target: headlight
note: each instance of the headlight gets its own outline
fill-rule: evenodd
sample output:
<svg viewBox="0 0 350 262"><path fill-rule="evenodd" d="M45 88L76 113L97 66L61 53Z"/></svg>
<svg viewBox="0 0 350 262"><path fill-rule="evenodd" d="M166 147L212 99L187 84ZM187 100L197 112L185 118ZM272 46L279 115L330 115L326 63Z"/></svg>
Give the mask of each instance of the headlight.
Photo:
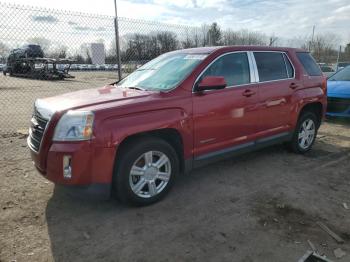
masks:
<svg viewBox="0 0 350 262"><path fill-rule="evenodd" d="M94 114L89 111L69 111L63 115L56 126L53 141L77 141L88 140L91 138L92 134L94 118Z"/></svg>

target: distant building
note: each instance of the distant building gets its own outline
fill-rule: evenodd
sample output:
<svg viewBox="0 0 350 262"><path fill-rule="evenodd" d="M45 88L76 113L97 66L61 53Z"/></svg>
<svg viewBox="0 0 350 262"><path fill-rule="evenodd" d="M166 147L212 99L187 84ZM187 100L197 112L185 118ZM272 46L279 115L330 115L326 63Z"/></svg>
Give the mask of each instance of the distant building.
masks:
<svg viewBox="0 0 350 262"><path fill-rule="evenodd" d="M91 43L90 46L90 53L92 64L105 64L105 48L103 43Z"/></svg>

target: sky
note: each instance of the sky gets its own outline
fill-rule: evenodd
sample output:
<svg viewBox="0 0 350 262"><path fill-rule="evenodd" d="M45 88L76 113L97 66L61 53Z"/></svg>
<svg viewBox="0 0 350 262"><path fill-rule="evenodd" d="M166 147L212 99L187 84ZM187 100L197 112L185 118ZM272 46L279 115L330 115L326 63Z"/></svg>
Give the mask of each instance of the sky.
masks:
<svg viewBox="0 0 350 262"><path fill-rule="evenodd" d="M341 45L350 42L350 0L281 0L277 1L267 0L127 0L117 0L118 4L118 15L122 17L151 20L167 23L199 26L204 23L210 24L215 21L224 29L229 28L235 30L247 29L254 31L258 31L267 35L275 35L282 38L304 37L311 36L314 24L316 34L332 33L338 35L337 40ZM86 0L61 0L57 1L39 0L0 0L0 2L58 9L98 14L114 15L114 5L113 0L100 0L96 1Z"/></svg>

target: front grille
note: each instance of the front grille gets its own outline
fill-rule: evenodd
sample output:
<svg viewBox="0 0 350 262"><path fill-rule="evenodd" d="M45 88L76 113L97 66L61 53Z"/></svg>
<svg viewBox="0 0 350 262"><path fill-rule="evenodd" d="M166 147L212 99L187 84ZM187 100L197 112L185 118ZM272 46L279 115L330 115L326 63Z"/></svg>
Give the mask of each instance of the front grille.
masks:
<svg viewBox="0 0 350 262"><path fill-rule="evenodd" d="M340 98L328 97L327 102L328 103L327 107L327 111L331 113L341 113L345 111L350 108L350 99L342 98Z"/></svg>
<svg viewBox="0 0 350 262"><path fill-rule="evenodd" d="M31 125L29 133L29 139L30 145L34 151L39 151L41 143L43 138L44 132L48 122L48 120L42 117L39 112L35 109L31 120Z"/></svg>

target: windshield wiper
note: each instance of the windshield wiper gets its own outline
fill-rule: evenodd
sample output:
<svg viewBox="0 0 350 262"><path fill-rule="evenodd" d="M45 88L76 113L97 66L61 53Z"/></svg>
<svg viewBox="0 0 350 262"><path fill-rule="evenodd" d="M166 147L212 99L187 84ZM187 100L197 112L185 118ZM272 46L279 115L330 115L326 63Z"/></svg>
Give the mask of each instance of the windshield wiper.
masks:
<svg viewBox="0 0 350 262"><path fill-rule="evenodd" d="M128 89L138 90L145 91L146 91L146 89L139 87L128 87L120 86L116 84L113 85L116 87Z"/></svg>
<svg viewBox="0 0 350 262"><path fill-rule="evenodd" d="M124 88L138 90L144 91L147 90L139 87L138 87L126 87Z"/></svg>

